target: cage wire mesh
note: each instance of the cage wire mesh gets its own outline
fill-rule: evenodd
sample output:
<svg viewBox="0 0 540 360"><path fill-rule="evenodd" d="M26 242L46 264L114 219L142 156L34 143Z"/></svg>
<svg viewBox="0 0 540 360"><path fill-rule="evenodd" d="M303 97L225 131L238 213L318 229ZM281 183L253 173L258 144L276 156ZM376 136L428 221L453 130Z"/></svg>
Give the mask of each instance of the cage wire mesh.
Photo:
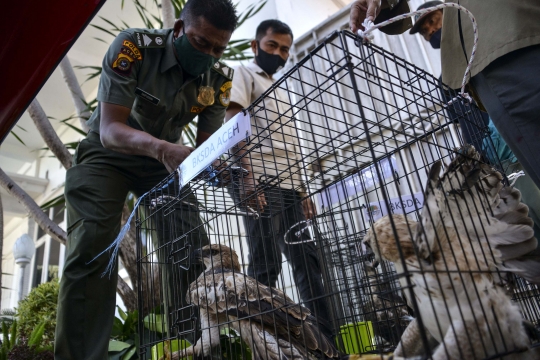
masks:
<svg viewBox="0 0 540 360"><path fill-rule="evenodd" d="M409 216L408 234L414 234L424 203L429 170L441 159L446 172L465 142L458 124L469 129L467 142L475 144L482 156L477 162L491 161L491 166L503 170L487 134L486 124L477 108L458 100L447 106L443 105L457 94L450 90L442 94L439 79L374 45L360 45L354 35L346 31L331 34L245 111L251 116L253 135L221 157L222 165L208 169L181 189L176 174L172 174L142 200L137 219L138 253L139 348L142 359L168 358L180 349L189 348L178 356L203 354L209 358L250 359L337 357L347 354L392 352L402 339L401 352L405 351L404 329L420 322L415 337L419 353L427 357L442 351L461 351L459 358L492 358L516 350L511 339L498 337L495 333L509 324L493 324L492 309L483 309L472 317L492 326L479 341L484 348L471 355L471 345L456 337L451 350L445 334L431 333L425 321L436 324L439 329L449 327L450 306L432 298L437 295L437 283L430 289L426 278L438 273L459 275L471 291L459 302L460 293L447 293L466 315L474 308L472 298L484 295L471 278L492 271L481 267L476 271L430 267L428 258L425 268L413 268L417 254L407 254L397 224L399 213ZM506 291L503 295L519 306L519 315L533 327L539 326L538 287L517 276L503 285L488 283ZM389 219L387 215L393 214L387 228L397 239L393 243L399 255L393 263L380 256L377 243L365 244L366 232L379 220ZM421 304L416 289L424 287L428 290ZM456 254L438 253L438 259L449 259ZM493 339L503 340L506 348L491 344ZM432 317L426 320L424 308L431 308ZM449 352L439 358L454 358ZM474 223L484 229L490 224ZM442 308L432 310L433 303ZM306 217L314 209L314 217Z"/></svg>

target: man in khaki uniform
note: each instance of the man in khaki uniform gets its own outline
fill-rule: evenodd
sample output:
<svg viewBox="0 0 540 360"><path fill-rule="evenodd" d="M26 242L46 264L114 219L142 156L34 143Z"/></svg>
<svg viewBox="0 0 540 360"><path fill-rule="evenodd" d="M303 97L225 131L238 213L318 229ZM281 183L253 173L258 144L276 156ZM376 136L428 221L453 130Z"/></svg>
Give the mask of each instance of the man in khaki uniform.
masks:
<svg viewBox="0 0 540 360"><path fill-rule="evenodd" d="M297 141L297 130L293 119L286 115L282 117L277 114L285 114L290 105L289 96L285 90L277 88L263 102L264 106L256 109L251 119L253 132L260 141L260 148L241 158L242 165L248 172L241 185L232 190L236 200L248 198L260 183L265 183L265 192L258 192L258 197L251 200L250 205L263 213L259 218L245 217L245 224L248 234L249 260L247 273L265 285L275 287L282 271L283 253L291 266L293 277L301 299L317 318L323 333L331 339L331 317L322 282L322 271L315 244L307 230L302 230L299 239L291 234L303 228L294 224L302 224L316 214L311 198L306 196L305 190L301 177L301 153L299 147L294 145ZM284 66L289 56L289 51L293 41L293 34L288 25L278 20L265 20L257 26L255 39L250 43L254 55L254 61L235 68L235 76L231 93L231 103L227 111L226 120L230 119L257 99L275 83L273 75ZM287 239L283 237L289 232Z"/></svg>
<svg viewBox="0 0 540 360"><path fill-rule="evenodd" d="M78 147L74 160L74 166L67 171L65 191L67 208L68 238L66 261L61 283L55 342L55 360L91 359L100 360L107 358L108 344L114 318L117 278L115 273L110 278L101 276L109 260L108 256L95 257L112 243L119 231L122 208L129 190L140 196L155 186L179 165L194 149L179 144L182 128L198 116L197 147L222 125L228 101L233 71L219 61L237 24L236 10L230 0L188 0L173 29L150 30L146 29L129 29L121 32L111 45L104 59L97 99L100 103L88 122L91 130ZM184 232L200 224L199 216L191 210L191 216L174 216L174 226ZM205 233L190 237L194 247L204 246L208 241ZM187 288L175 290L182 302L189 284L196 276L180 282Z"/></svg>
<svg viewBox="0 0 540 360"><path fill-rule="evenodd" d="M475 16L478 26L479 42L471 72L470 83L505 141L536 185L540 187L540 50L540 2L535 0L460 0L451 2L458 3L466 8ZM444 12L444 25L441 41L442 74L444 83L455 89L460 87L473 44L473 33L472 24L467 15L454 8L446 8ZM387 18L410 11L406 0L358 0L351 5L350 27L353 32L357 31L366 17L380 22L379 16L384 13ZM386 33L401 33L411 27L411 21L394 23L391 32L381 28Z"/></svg>

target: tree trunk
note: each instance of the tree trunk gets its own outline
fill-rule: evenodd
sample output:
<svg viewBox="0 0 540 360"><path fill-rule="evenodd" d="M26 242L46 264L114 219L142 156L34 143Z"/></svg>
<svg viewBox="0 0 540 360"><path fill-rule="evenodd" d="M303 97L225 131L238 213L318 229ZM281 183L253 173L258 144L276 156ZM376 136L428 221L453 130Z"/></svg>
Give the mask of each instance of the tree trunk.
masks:
<svg viewBox="0 0 540 360"><path fill-rule="evenodd" d="M22 189L0 168L0 184L8 193L14 197L25 207L28 212L29 216L33 218L40 227L53 239L66 246L67 236L66 232L50 219L48 217L28 194ZM135 305L136 310L136 294L125 282L125 281L118 276L117 292L119 293L127 307ZM4 227L0 224L0 229ZM1 242L0 244L0 251L1 249Z"/></svg>
<svg viewBox="0 0 540 360"><path fill-rule="evenodd" d="M130 228L120 246L119 255L123 265L128 274L136 296L138 297L138 287L145 289L143 298L141 303L142 307L138 310L144 316L148 314L156 305L161 303L161 283L159 275L159 265L151 263L142 263L140 278L137 270L136 233L136 228L135 219L132 220ZM122 224L125 224L130 215L130 211L125 203L123 210L122 217ZM153 291L146 291L151 288Z"/></svg>
<svg viewBox="0 0 540 360"><path fill-rule="evenodd" d="M1 196L0 197L0 305L1 307L2 292L1 288L2 284L2 265L3 251L4 231L3 206Z"/></svg>
<svg viewBox="0 0 540 360"><path fill-rule="evenodd" d="M0 168L0 185L11 195L18 200L19 203L25 207L28 213L45 232L55 240L65 245L67 240L67 236L66 232L50 219L27 193L21 188Z"/></svg>
<svg viewBox="0 0 540 360"><path fill-rule="evenodd" d="M162 0L161 4L162 12L163 24L163 28L173 28L175 20L175 11L171 0Z"/></svg>
<svg viewBox="0 0 540 360"><path fill-rule="evenodd" d="M137 267L136 244L136 228L134 219L132 219L131 225L129 230L126 234L123 240L120 245L119 256L131 280L131 283L134 289L137 289ZM128 208L127 204L124 204L122 215L122 225L123 227L130 215L130 212Z"/></svg>
<svg viewBox="0 0 540 360"><path fill-rule="evenodd" d="M85 121L88 120L91 114L87 106L84 101L85 98L77 79L72 66L66 54L60 63L60 69L64 79L70 91L71 96L75 106L77 116L78 116L81 128L83 131L88 132L89 129Z"/></svg>
<svg viewBox="0 0 540 360"><path fill-rule="evenodd" d="M42 108L37 99L34 99L28 108L29 115L30 115L42 137L49 148L66 169L72 168L72 156L59 138Z"/></svg>
<svg viewBox="0 0 540 360"><path fill-rule="evenodd" d="M128 284L118 275L117 292L123 300L125 306L128 311L134 311L138 308L136 292L130 288Z"/></svg>

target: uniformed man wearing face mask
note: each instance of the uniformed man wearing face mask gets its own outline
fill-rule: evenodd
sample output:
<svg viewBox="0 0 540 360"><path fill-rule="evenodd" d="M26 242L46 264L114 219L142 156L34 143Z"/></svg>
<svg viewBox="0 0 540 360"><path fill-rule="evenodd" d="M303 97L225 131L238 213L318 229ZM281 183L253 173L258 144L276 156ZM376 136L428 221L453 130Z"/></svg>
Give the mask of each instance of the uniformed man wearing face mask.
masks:
<svg viewBox="0 0 540 360"><path fill-rule="evenodd" d="M110 258L106 255L89 262L110 245L119 232L122 209L129 190L140 196L155 186L177 167L195 149L179 144L183 127L198 116L197 147L222 125L227 105L233 70L219 61L237 24L238 18L231 0L188 0L173 29L129 29L121 32L111 45L105 56L97 98L100 103L88 122L91 131L79 145L74 160L74 166L67 172L65 190L67 209L68 240L65 266L61 282L55 344L55 359L103 360L107 358L108 344L114 318L116 294L116 276L101 277ZM175 217L174 228L183 232L200 225L199 216L191 210L191 216ZM196 248L208 243L206 234L199 232L191 240ZM187 289L175 289L180 299L184 298ZM187 287L190 278L181 282Z"/></svg>

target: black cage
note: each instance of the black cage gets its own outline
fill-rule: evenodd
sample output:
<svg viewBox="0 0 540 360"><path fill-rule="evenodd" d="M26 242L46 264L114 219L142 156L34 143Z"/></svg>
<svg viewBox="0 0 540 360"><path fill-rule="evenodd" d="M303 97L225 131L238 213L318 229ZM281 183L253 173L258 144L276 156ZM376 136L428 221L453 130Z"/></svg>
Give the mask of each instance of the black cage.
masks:
<svg viewBox="0 0 540 360"><path fill-rule="evenodd" d="M253 135L221 157L223 166L210 168L180 190L177 174L172 174L142 199L137 218L138 254L139 348L142 359L168 358L199 339L200 351L213 358L271 359L275 352L301 358L339 355L363 353L386 354L394 351L407 327L415 318L422 320L418 303L408 287L414 288L414 269L383 261L377 266L373 253L363 241L373 223L391 214L406 214L412 222L419 219L424 203L428 172L441 159L444 172L449 170L448 164L459 156L466 142L474 145L481 155L476 161L504 171L493 150L482 113L451 90L443 89L439 80L421 69L376 46L360 44L355 36L346 31L334 33L317 46L246 110L252 121ZM538 287L520 278L499 286L508 290L522 317L530 321L529 330L539 325ZM470 345L456 340L456 347L463 349L462 358L482 358L522 349L484 346L485 351L470 357ZM437 349L426 329L420 325L418 334L419 352L429 358ZM240 269L221 266L218 260L230 257L218 252L233 249L239 257ZM283 299L275 303L260 299L267 292ZM396 220L389 223L390 233L398 235ZM456 269L463 279L475 271ZM401 263L406 255L396 239ZM203 259L214 264L204 274ZM469 296L461 307L474 309ZM203 248L208 244L222 244L228 248ZM220 289L198 286L203 283L220 285ZM247 274L258 279L259 283L247 283ZM316 214L310 219L305 216L311 209L310 202ZM492 270L480 268L475 274L488 273ZM426 275L430 270L416 270L417 275ZM408 231L412 234L418 230L409 224ZM265 288L265 282L278 291ZM218 294L230 296L220 300ZM193 296L186 300L188 290Z"/></svg>

